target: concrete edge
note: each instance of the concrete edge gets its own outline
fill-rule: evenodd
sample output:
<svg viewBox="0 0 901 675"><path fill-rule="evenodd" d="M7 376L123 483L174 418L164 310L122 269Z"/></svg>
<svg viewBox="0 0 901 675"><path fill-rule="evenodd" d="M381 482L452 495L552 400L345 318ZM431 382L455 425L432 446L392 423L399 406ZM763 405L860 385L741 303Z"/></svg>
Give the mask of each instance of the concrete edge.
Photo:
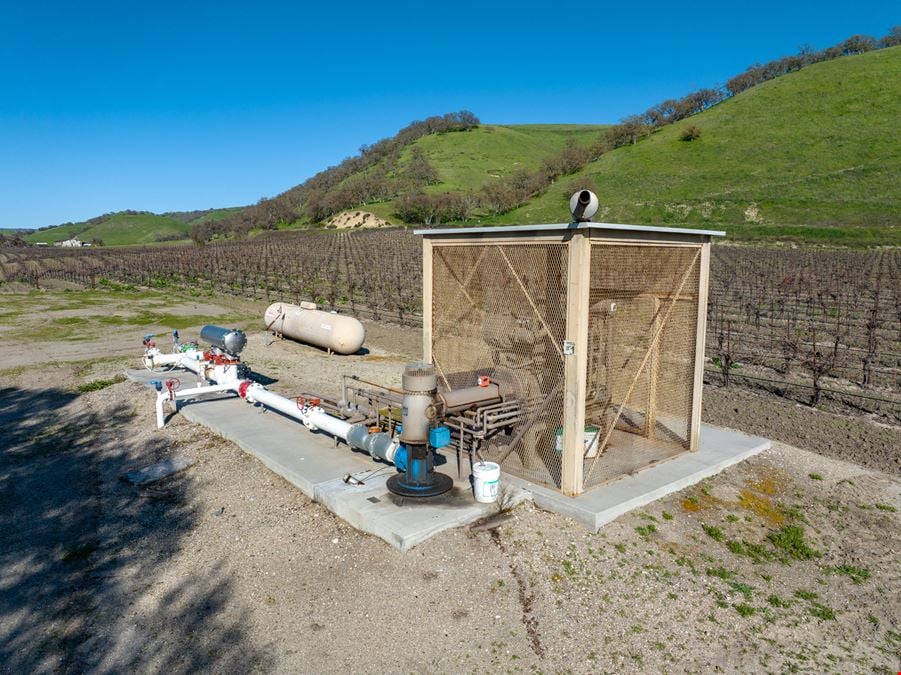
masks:
<svg viewBox="0 0 901 675"><path fill-rule="evenodd" d="M610 507L599 510L581 502L579 497L572 498L547 488L508 474L502 474L504 481L530 493L533 501L536 505L556 513L570 517L596 532L604 525L629 512L693 485L751 457L768 450L772 444L768 439L762 439L760 443L716 462L708 464L699 463L696 469L679 478L665 484L650 489ZM640 480L640 476L625 477L620 480ZM605 486L610 487L622 482L618 481ZM689 461L695 457L685 457Z"/></svg>

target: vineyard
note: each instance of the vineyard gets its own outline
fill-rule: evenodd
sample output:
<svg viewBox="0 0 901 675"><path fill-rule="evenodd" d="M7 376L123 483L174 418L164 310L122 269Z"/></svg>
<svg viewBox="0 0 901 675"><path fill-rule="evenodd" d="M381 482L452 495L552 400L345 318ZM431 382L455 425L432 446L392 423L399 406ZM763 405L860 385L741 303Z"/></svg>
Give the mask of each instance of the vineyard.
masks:
<svg viewBox="0 0 901 675"><path fill-rule="evenodd" d="M851 251L717 246L713 248L707 341L708 377L714 384L750 386L813 405L836 405L898 421L901 415L901 254L898 250ZM324 307L376 320L416 326L421 322L421 240L407 229L339 232L327 231L285 233L198 247L91 249L3 249L0 253L0 280L23 282L37 289L49 278L95 287L112 281L150 287L170 288L202 295L231 294L266 301L314 300Z"/></svg>

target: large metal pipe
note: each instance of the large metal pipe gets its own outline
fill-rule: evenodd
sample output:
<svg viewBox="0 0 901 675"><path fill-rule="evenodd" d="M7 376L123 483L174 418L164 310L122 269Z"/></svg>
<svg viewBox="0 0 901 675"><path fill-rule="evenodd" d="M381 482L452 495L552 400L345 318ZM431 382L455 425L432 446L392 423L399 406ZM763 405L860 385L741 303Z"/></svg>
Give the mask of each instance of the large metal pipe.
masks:
<svg viewBox="0 0 901 675"><path fill-rule="evenodd" d="M458 412L476 406L481 406L501 402L502 398L499 385L495 383L491 383L486 386L476 386L441 392L436 396L443 405L445 414Z"/></svg>
<svg viewBox="0 0 901 675"><path fill-rule="evenodd" d="M243 331L212 325L206 325L201 329L200 340L229 354L236 355L240 354L246 345L247 339Z"/></svg>
<svg viewBox="0 0 901 675"><path fill-rule="evenodd" d="M303 303L299 306L287 303L277 302L268 307L264 316L266 330L272 330L289 338L314 345L344 355L356 353L362 346L365 339L365 328L357 319L344 315L334 314L316 309L314 303Z"/></svg>
<svg viewBox="0 0 901 675"><path fill-rule="evenodd" d="M398 446L397 442L388 433L382 432L370 433L367 427L362 424L356 424L351 427L346 437L348 444L355 448L366 451L374 458L383 460L394 465Z"/></svg>

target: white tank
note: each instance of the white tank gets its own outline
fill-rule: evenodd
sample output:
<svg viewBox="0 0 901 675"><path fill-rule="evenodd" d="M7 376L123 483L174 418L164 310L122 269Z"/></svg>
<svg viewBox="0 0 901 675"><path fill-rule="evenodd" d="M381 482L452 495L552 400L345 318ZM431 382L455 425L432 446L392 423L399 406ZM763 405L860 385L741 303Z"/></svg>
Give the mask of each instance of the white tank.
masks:
<svg viewBox="0 0 901 675"><path fill-rule="evenodd" d="M264 316L266 329L279 333L289 338L327 349L339 354L355 354L361 347L365 339L365 327L356 319L349 316L330 313L316 309L316 304L304 302L300 306L277 301L268 307Z"/></svg>

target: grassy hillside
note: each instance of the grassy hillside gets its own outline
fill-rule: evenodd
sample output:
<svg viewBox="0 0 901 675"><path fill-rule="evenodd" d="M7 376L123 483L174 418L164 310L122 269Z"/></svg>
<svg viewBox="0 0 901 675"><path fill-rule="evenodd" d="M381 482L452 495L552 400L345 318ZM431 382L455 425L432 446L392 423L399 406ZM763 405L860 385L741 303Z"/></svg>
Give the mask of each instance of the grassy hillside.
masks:
<svg viewBox="0 0 901 675"><path fill-rule="evenodd" d="M438 172L441 183L428 189L435 191L478 190L488 181L512 174L521 169L534 170L547 158L562 149L567 142L572 141L581 144L587 144L596 139L603 126L559 125L485 125L464 133L427 136L418 140L414 145L419 147Z"/></svg>
<svg viewBox="0 0 901 675"><path fill-rule="evenodd" d="M901 138L896 127L901 116L901 46L816 64L753 88L702 113L661 130L637 144L608 153L565 181L567 189L552 189L527 204L492 221L498 223L561 222L568 214L566 201L571 183L581 183L597 191L604 210L595 221L724 227L739 238L781 237L864 243L901 243L898 227L901 223ZM679 140L685 127L699 126L702 137L690 142Z"/></svg>
<svg viewBox="0 0 901 675"><path fill-rule="evenodd" d="M204 211L188 212L176 212L164 214L119 212L96 218L83 222L66 224L32 232L22 237L29 243L41 242L52 243L75 237L89 243L96 238L100 238L105 246L152 244L165 241L186 241L189 237L191 228L195 223L224 218L237 209L231 208Z"/></svg>
<svg viewBox="0 0 901 675"><path fill-rule="evenodd" d="M170 217L144 213L138 214L130 214L118 213L99 219L100 222L86 222L63 225L35 232L25 237L26 241L33 243L38 242L52 243L76 236L83 241L90 242L95 238L101 239L106 246L154 243L168 237L188 238L191 227Z"/></svg>
<svg viewBox="0 0 901 675"><path fill-rule="evenodd" d="M222 208L188 212L174 212L162 214L162 215L170 217L185 223L190 226L201 223L220 220L226 218L242 209L244 207L227 207Z"/></svg>
<svg viewBox="0 0 901 675"><path fill-rule="evenodd" d="M547 124L543 125L485 125L463 132L427 135L417 140L401 154L399 164L401 171L409 160L414 148L419 148L438 173L439 183L427 187L424 191L433 193L475 191L483 187L486 182L510 175L521 169L532 170L538 168L543 160L558 152L569 142L588 145L607 125L585 125ZM361 209L372 212L394 224L404 224L395 213L394 201L390 200L366 205ZM369 170L378 170L378 165Z"/></svg>

